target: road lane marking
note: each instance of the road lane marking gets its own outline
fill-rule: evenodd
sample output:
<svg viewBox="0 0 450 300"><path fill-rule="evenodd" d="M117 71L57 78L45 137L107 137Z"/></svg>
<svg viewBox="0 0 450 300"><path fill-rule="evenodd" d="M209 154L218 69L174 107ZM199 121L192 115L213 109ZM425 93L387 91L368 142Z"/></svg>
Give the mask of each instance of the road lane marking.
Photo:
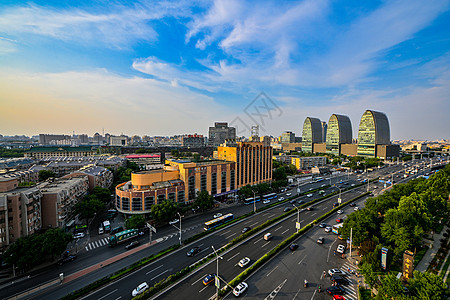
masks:
<svg viewBox="0 0 450 300"><path fill-rule="evenodd" d="M267 277L275 270L278 268L278 264L276 267L269 272L266 276Z"/></svg>
<svg viewBox="0 0 450 300"><path fill-rule="evenodd" d="M147 275L152 272L164 266L162 265L159 266L146 273L146 275Z"/></svg>
<svg viewBox="0 0 450 300"><path fill-rule="evenodd" d="M261 238L257 240L253 243L255 244L263 239L264 238Z"/></svg>
<svg viewBox="0 0 450 300"><path fill-rule="evenodd" d="M315 213L310 216L312 217L318 213Z"/></svg>
<svg viewBox="0 0 450 300"><path fill-rule="evenodd" d="M291 229L287 229L281 233L282 235Z"/></svg>
<svg viewBox="0 0 450 300"><path fill-rule="evenodd" d="M208 287L209 286L205 286L198 292L200 293Z"/></svg>
<svg viewBox="0 0 450 300"><path fill-rule="evenodd" d="M229 236L225 238L228 239L229 239L233 236L237 234L235 233L234 233Z"/></svg>
<svg viewBox="0 0 450 300"><path fill-rule="evenodd" d="M267 217L270 218L276 215L274 214L272 214Z"/></svg>
<svg viewBox="0 0 450 300"><path fill-rule="evenodd" d="M266 300L270 300L274 299L283 286L287 280L286 278L282 283L271 292L265 299Z"/></svg>
<svg viewBox="0 0 450 300"><path fill-rule="evenodd" d="M266 246L271 242L269 241L265 243L261 246L262 248Z"/></svg>
<svg viewBox="0 0 450 300"><path fill-rule="evenodd" d="M111 292L97 299L100 300L107 297L112 294L116 292L117 291L119 290L117 289L116 289Z"/></svg>
<svg viewBox="0 0 450 300"><path fill-rule="evenodd" d="M118 300L122 298L120 295L119 297L114 300Z"/></svg>
<svg viewBox="0 0 450 300"><path fill-rule="evenodd" d="M165 270L165 271L161 273L150 279L151 280L153 280L158 277L164 274L170 270Z"/></svg>
<svg viewBox="0 0 450 300"><path fill-rule="evenodd" d="M300 265L307 256L305 255L303 259L298 263Z"/></svg>
<svg viewBox="0 0 450 300"><path fill-rule="evenodd" d="M260 222L255 222L255 223L250 225L250 226L254 226L258 224Z"/></svg>
<svg viewBox="0 0 450 300"><path fill-rule="evenodd" d="M193 285L197 283L197 282L203 279L208 275L206 274L204 275L197 280L190 285Z"/></svg>
<svg viewBox="0 0 450 300"><path fill-rule="evenodd" d="M231 257L227 260L228 262L241 253L239 252L237 253Z"/></svg>
<svg viewBox="0 0 450 300"><path fill-rule="evenodd" d="M282 228L284 226L280 226L280 227L274 230L275 232Z"/></svg>
<svg viewBox="0 0 450 300"><path fill-rule="evenodd" d="M226 234L231 231L231 229L227 231L222 233L221 235L220 233L221 236Z"/></svg>

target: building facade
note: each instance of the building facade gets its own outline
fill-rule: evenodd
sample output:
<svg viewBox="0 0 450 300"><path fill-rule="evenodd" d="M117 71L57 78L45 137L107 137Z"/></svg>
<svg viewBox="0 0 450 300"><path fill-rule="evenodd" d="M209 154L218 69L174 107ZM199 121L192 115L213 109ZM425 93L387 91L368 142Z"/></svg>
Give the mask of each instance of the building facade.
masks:
<svg viewBox="0 0 450 300"><path fill-rule="evenodd" d="M305 152L313 152L313 144L318 143L322 143L323 139L322 134L322 125L321 121L317 118L307 117L304 122L303 126L302 137L302 150Z"/></svg>
<svg viewBox="0 0 450 300"><path fill-rule="evenodd" d="M236 188L238 189L248 184L252 185L269 182L272 180L272 162L273 150L269 142L243 142L227 141L221 146L219 146L217 152L215 153L216 158L229 161L232 161L236 163Z"/></svg>
<svg viewBox="0 0 450 300"><path fill-rule="evenodd" d="M295 143L295 134L293 132L287 131L285 132L283 132L280 138L281 143Z"/></svg>
<svg viewBox="0 0 450 300"><path fill-rule="evenodd" d="M341 155L341 144L352 144L352 129L351 122L348 116L343 115L333 114L330 118L328 123L326 143L326 152L332 154L337 155Z"/></svg>
<svg viewBox="0 0 450 300"><path fill-rule="evenodd" d="M184 135L182 138L182 146L187 147L197 148L204 147L205 145L205 137L202 135L195 134L191 135Z"/></svg>
<svg viewBox="0 0 450 300"><path fill-rule="evenodd" d="M98 166L94 165L87 165L74 172L63 177L64 178L77 177L75 176L85 175L88 177L89 185L89 191L92 192L95 187L100 187L109 189L113 182L113 173L109 170L103 167Z"/></svg>
<svg viewBox="0 0 450 300"><path fill-rule="evenodd" d="M91 147L86 146L74 147L68 147L62 146L60 147L32 147L28 152L27 150L24 154L25 157L32 157L36 159L42 159L48 157L62 157L85 156L91 156L96 154L96 151Z"/></svg>
<svg viewBox="0 0 450 300"><path fill-rule="evenodd" d="M228 139L236 139L236 129L233 127L228 127L228 123L226 122L215 122L214 127L209 127L208 144L210 146L215 147L219 146L223 143Z"/></svg>
<svg viewBox="0 0 450 300"><path fill-rule="evenodd" d="M327 161L327 157L323 156L314 156L310 157L291 157L291 164L293 164L297 169L298 170L307 170L312 168L313 167L317 167L326 165Z"/></svg>
<svg viewBox="0 0 450 300"><path fill-rule="evenodd" d="M358 155L365 157L377 157L377 145L390 145L390 131L389 122L387 117L385 113L370 110L366 110L362 116L361 119L358 132Z"/></svg>

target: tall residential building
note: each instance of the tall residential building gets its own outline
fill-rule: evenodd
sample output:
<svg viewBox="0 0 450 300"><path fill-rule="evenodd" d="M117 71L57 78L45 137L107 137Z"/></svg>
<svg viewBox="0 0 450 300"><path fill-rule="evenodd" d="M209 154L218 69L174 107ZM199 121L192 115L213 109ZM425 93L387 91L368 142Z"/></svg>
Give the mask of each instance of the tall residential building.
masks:
<svg viewBox="0 0 450 300"><path fill-rule="evenodd" d="M317 118L307 117L304 122L303 126L302 137L302 150L305 152L313 152L313 145L317 143L322 143L323 141L322 130L322 125L321 120Z"/></svg>
<svg viewBox="0 0 450 300"><path fill-rule="evenodd" d="M187 147L196 148L200 148L205 146L205 137L202 135L194 134L190 134L188 135L183 135L182 140L182 146Z"/></svg>
<svg viewBox="0 0 450 300"><path fill-rule="evenodd" d="M72 138L68 135L62 135L44 134L39 134L39 144L44 145L48 145L53 141L58 141L69 140Z"/></svg>
<svg viewBox="0 0 450 300"><path fill-rule="evenodd" d="M127 146L128 144L128 137L124 136L111 136L110 139L110 146Z"/></svg>
<svg viewBox="0 0 450 300"><path fill-rule="evenodd" d="M359 156L373 157L377 157L377 145L390 145L390 131L389 122L387 117L385 113L370 110L366 110L362 116L361 119L358 132L358 148L357 152Z"/></svg>
<svg viewBox="0 0 450 300"><path fill-rule="evenodd" d="M283 132L281 136L281 143L294 143L295 141L295 134L293 132L287 131L285 132Z"/></svg>
<svg viewBox="0 0 450 300"><path fill-rule="evenodd" d="M251 185L268 182L272 181L272 160L273 150L269 142L243 142L227 141L221 146L219 146L217 151L215 154L218 159L236 162L236 186L238 189L249 184Z"/></svg>
<svg viewBox="0 0 450 300"><path fill-rule="evenodd" d="M228 127L228 123L226 122L215 122L214 127L209 127L209 132L208 145L211 146L215 147L219 146L223 143L228 139L236 139L236 129L233 127Z"/></svg>
<svg viewBox="0 0 450 300"><path fill-rule="evenodd" d="M352 144L352 127L351 122L348 116L343 115L333 114L330 118L328 123L326 143L326 152L337 155L341 155L341 144Z"/></svg>

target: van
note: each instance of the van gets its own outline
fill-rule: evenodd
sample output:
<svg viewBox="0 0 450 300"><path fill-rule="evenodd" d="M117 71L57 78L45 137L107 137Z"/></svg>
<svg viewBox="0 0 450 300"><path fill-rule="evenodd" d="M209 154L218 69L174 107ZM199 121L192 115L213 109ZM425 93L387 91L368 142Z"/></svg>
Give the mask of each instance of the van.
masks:
<svg viewBox="0 0 450 300"><path fill-rule="evenodd" d="M101 225L98 229L98 234L100 235L104 233L104 229Z"/></svg>
<svg viewBox="0 0 450 300"><path fill-rule="evenodd" d="M264 240L268 241L269 240L272 238L272 234L270 233L266 233L264 236Z"/></svg>
<svg viewBox="0 0 450 300"><path fill-rule="evenodd" d="M105 232L109 232L111 230L111 226L109 221L107 220L103 222L103 225Z"/></svg>

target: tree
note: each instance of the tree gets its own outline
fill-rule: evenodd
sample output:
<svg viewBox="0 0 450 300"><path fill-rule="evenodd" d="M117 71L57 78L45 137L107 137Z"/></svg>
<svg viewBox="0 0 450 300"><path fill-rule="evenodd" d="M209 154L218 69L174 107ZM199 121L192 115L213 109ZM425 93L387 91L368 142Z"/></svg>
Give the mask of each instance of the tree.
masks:
<svg viewBox="0 0 450 300"><path fill-rule="evenodd" d="M18 239L12 244L8 247L3 256L5 260L8 264L14 265L14 267L21 269L29 269L42 262L44 257L43 246L43 240L42 235L38 234L22 237Z"/></svg>
<svg viewBox="0 0 450 300"><path fill-rule="evenodd" d="M71 234L65 233L59 228L53 228L47 230L43 235L43 249L44 253L51 256L53 261L55 255L59 255L66 250L68 243L72 241L73 237Z"/></svg>
<svg viewBox="0 0 450 300"><path fill-rule="evenodd" d="M80 215L81 220L82 219L86 219L87 220L93 217L95 213L99 211L104 209L105 205L105 204L93 195L89 195L84 198L85 199L79 202L75 205L75 212Z"/></svg>
<svg viewBox="0 0 450 300"><path fill-rule="evenodd" d="M194 205L195 207L199 207L202 211L204 211L212 207L214 203L214 201L213 196L209 195L210 194L206 191L201 191L197 196L196 200L194 201Z"/></svg>
<svg viewBox="0 0 450 300"><path fill-rule="evenodd" d="M381 285L378 291L378 294L376 299L407 299L407 298L404 293L405 291L404 287L399 279L393 274L389 274L387 275L382 277L381 280Z"/></svg>
<svg viewBox="0 0 450 300"><path fill-rule="evenodd" d="M278 180L285 180L287 177L286 171L285 167L279 167L273 171L273 180L277 181Z"/></svg>
<svg viewBox="0 0 450 300"><path fill-rule="evenodd" d="M133 215L133 216L126 220L125 225L126 229L137 229L141 228L145 226L145 219L143 215Z"/></svg>
<svg viewBox="0 0 450 300"><path fill-rule="evenodd" d="M52 177L56 177L55 173L49 170L40 170L39 173L38 178L39 176L39 181L44 181L49 178Z"/></svg>
<svg viewBox="0 0 450 300"><path fill-rule="evenodd" d="M177 211L177 205L173 202L169 200L164 200L161 204L157 204L152 206L151 211L153 217L156 222L166 222L172 219L176 213Z"/></svg>
<svg viewBox="0 0 450 300"><path fill-rule="evenodd" d="M240 188L238 192L242 199L246 199L252 197L253 197L253 190L251 185L247 185Z"/></svg>
<svg viewBox="0 0 450 300"><path fill-rule="evenodd" d="M341 164L341 162L342 162L340 158L335 158L332 160L332 164L335 165Z"/></svg>
<svg viewBox="0 0 450 300"><path fill-rule="evenodd" d="M109 189L97 186L95 187L94 188L92 194L93 195L102 202L107 203L110 201L111 197L111 193Z"/></svg>
<svg viewBox="0 0 450 300"><path fill-rule="evenodd" d="M447 288L444 282L441 277L436 274L425 272L427 273L423 273L418 271L414 271L414 277L411 279L409 288L410 292L416 299L420 299L424 300L428 299L433 300L444 299L444 295L446 294Z"/></svg>

